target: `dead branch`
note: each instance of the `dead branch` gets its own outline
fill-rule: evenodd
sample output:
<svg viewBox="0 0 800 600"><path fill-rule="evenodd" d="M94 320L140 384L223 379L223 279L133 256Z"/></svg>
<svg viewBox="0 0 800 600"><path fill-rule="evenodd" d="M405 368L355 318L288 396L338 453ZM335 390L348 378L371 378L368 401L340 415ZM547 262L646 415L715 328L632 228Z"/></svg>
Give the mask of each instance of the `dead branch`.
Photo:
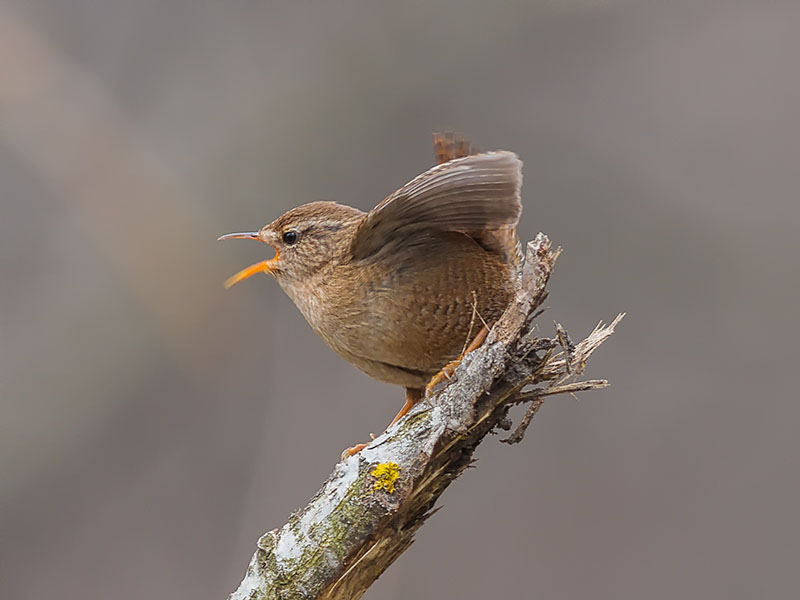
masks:
<svg viewBox="0 0 800 600"><path fill-rule="evenodd" d="M261 536L244 579L230 600L293 599L358 599L386 568L411 544L415 533L434 510L434 504L445 488L469 466L476 446L495 428L509 429L508 410L515 403L530 402L530 408L515 431L504 442L521 442L524 432L546 396L590 390L607 386L604 380L568 381L582 373L592 352L611 335L622 314L609 325L599 325L586 339L574 345L562 326L557 323L555 338L536 337L532 323L547 295L545 288L560 250L551 250L549 239L541 233L529 245L517 295L482 347L466 356L447 385L425 402L420 402L411 412L357 455L340 462L325 484L305 508L291 516L284 526Z"/></svg>

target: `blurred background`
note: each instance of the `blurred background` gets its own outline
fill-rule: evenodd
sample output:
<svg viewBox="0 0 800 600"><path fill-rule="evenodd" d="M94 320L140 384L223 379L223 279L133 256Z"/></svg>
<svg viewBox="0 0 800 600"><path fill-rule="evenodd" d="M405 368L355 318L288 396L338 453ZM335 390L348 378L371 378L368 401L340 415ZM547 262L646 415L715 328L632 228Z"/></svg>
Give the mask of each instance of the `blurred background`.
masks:
<svg viewBox="0 0 800 600"><path fill-rule="evenodd" d="M402 403L402 389L374 382L324 347L274 281L258 276L225 293L221 282L238 269L272 254L263 244L214 241L221 233L258 228L295 204L329 198L367 209L433 163L431 132L452 129L468 134L481 149L514 149L525 161L523 240L543 231L565 249L554 276L543 333L558 319L576 339L623 310L629 315L591 363L589 376L611 379L610 390L546 402L523 444L509 448L491 437L478 449L479 464L451 487L412 548L367 592L368 600L408 598L773 598L795 596L800 545L797 359L800 289L800 164L800 5L794 0L452 2L398 3L105 0L1 0L0 11L0 587L1 598L224 598L239 584L260 533L279 526L320 487L344 448L383 428Z"/></svg>

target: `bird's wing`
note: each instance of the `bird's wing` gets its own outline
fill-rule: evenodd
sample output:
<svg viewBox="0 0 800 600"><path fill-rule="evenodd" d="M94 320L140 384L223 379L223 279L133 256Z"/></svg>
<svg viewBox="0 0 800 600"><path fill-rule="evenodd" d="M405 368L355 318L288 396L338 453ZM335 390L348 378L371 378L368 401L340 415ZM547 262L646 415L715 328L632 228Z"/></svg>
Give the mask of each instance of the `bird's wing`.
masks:
<svg viewBox="0 0 800 600"><path fill-rule="evenodd" d="M521 213L522 162L513 152L497 151L458 158L432 168L414 179L384 200L368 214L354 236L351 248L353 257L357 260L368 258L389 244L428 230L463 232L480 242L489 241L489 251L514 252L513 248L491 248L492 242L507 239L513 245L516 239L514 231Z"/></svg>

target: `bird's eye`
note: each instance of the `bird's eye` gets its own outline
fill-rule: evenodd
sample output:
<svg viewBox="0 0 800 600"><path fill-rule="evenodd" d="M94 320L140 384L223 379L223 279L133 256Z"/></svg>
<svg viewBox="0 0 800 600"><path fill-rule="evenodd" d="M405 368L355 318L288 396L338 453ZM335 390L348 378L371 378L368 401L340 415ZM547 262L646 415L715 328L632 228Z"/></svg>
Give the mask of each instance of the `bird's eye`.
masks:
<svg viewBox="0 0 800 600"><path fill-rule="evenodd" d="M283 242L288 245L292 245L298 241L299 237L299 233L294 230L290 230L283 233L282 238Z"/></svg>

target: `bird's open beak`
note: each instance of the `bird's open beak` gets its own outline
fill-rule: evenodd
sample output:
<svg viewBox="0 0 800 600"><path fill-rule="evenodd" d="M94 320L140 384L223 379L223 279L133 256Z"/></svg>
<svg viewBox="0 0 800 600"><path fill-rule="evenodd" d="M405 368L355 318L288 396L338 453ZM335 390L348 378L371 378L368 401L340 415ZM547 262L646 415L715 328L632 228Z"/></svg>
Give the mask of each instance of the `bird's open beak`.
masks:
<svg viewBox="0 0 800 600"><path fill-rule="evenodd" d="M259 262L249 266L227 279L224 284L225 288L228 289L234 285L258 273L271 274L277 266L277 262L279 258L279 252L276 247L276 254L272 259ZM250 239L263 241L257 232L240 232L227 234L219 237L218 240L237 239Z"/></svg>

